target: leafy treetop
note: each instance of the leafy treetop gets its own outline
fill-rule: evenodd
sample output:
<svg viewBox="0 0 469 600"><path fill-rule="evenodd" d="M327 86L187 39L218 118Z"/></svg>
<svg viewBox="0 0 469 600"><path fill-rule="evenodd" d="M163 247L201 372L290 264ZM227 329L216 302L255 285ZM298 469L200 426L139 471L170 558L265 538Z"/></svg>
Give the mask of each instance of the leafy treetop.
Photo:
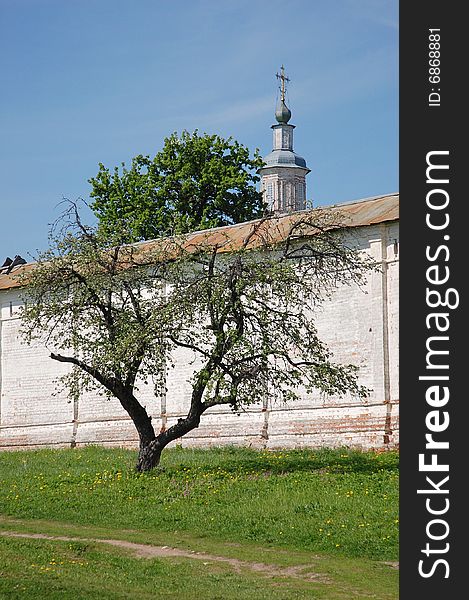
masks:
<svg viewBox="0 0 469 600"><path fill-rule="evenodd" d="M191 134L184 130L180 137L176 132L165 139L163 149L152 158L140 155L134 158L129 169L123 162L121 172L117 166L112 172L100 162L98 175L88 181L93 185L90 195L92 199L91 207L98 218L100 231L106 238L114 240L116 230L124 235L126 243L237 223L261 217L264 211L261 194L255 189L259 178L256 172L263 164L257 149L251 159L248 148L231 138L225 139L217 135L199 135L197 130Z"/></svg>

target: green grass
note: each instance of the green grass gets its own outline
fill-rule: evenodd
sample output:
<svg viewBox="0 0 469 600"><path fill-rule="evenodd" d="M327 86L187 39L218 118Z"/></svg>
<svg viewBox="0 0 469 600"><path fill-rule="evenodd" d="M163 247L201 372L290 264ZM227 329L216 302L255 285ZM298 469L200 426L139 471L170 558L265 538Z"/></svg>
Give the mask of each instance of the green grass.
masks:
<svg viewBox="0 0 469 600"><path fill-rule="evenodd" d="M0 547L9 569L0 563L3 574L0 598L45 597L31 594L46 578L54 582L47 597L62 597L80 583L83 598L159 597L151 591L170 589L169 598L366 598L397 598L397 572L379 561L397 561L398 552L398 457L396 453L363 453L349 450L293 451L272 452L230 448L206 450L173 449L164 453L161 468L145 475L134 473L135 452L90 447L81 449L6 453L0 455L0 515L0 530L31 531L94 538L107 537L188 548L241 559L282 565L310 564L320 556L318 570L331 580L328 584L295 579L288 582L292 595L285 593L285 578L271 578L251 572L236 573L225 564L210 565L200 584L201 562L184 559L140 559L121 556L117 551L91 544L86 566L71 562L73 554L65 542L0 538ZM47 565L55 548L60 546L64 564L47 571L30 565ZM106 571L105 587L101 593L95 574ZM139 593L127 592L123 580L133 580ZM11 562L12 553L27 562ZM14 585L27 587L16 595ZM22 568L28 577L18 580Z"/></svg>
<svg viewBox="0 0 469 600"><path fill-rule="evenodd" d="M3 453L0 457L0 513L23 518L48 519L84 524L158 532L186 531L198 535L234 541L252 541L300 550L318 551L395 561L398 551L398 486L397 455L393 453L361 453L344 450L261 452L244 449L216 449L207 451L182 449L167 450L160 470L146 474L133 472L134 452L89 447L78 450L43 450L35 452Z"/></svg>
<svg viewBox="0 0 469 600"><path fill-rule="evenodd" d="M294 577L258 574L245 569L234 570L226 565L185 559L138 559L94 543L20 539L3 539L0 535L0 599L52 600L59 599L71 600L138 599L209 600L344 600L363 598L377 598L381 600L397 600L397 574L388 567L361 559L315 557L314 564L320 577L315 581Z"/></svg>

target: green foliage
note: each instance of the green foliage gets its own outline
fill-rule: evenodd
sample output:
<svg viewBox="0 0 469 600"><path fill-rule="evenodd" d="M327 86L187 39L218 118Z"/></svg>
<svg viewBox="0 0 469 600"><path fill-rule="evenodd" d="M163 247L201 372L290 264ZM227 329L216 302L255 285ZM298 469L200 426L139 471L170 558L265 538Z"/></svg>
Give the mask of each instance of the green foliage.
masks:
<svg viewBox="0 0 469 600"><path fill-rule="evenodd" d="M113 239L116 229L125 230L127 242L148 239L246 221L261 216L264 210L261 195L255 187L260 178L255 174L263 164L257 149L251 159L248 149L231 138L224 139L217 135L199 135L197 131L190 133L184 130L180 137L175 133L165 139L163 148L153 159L140 155L134 158L129 169L123 162L121 170L117 167L112 171L100 163L98 174L89 180L92 186L91 196L93 200L91 207L99 219L100 229L104 236Z"/></svg>

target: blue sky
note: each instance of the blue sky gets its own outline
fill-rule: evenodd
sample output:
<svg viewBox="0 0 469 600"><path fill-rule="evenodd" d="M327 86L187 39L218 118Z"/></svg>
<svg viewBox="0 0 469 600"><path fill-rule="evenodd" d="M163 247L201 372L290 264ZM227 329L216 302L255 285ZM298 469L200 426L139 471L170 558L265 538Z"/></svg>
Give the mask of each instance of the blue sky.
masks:
<svg viewBox="0 0 469 600"><path fill-rule="evenodd" d="M90 187L86 181L97 173L99 161L111 168L139 154L155 155L168 134L185 129L231 136L252 149L258 147L264 156L272 149L271 131L277 91L275 74L283 63L291 81L287 95L295 131L295 150L305 158L311 171L307 179L307 197L319 206L398 191L398 0L133 0L0 0L0 265L6 256L27 255L46 248L49 225L58 215L61 198L88 198Z"/></svg>

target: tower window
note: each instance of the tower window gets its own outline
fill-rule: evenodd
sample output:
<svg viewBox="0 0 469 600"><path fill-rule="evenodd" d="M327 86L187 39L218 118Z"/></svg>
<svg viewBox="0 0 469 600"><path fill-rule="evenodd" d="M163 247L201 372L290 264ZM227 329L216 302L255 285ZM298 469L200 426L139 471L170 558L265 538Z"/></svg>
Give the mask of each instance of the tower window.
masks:
<svg viewBox="0 0 469 600"><path fill-rule="evenodd" d="M297 186L297 200L296 205L298 210L302 210L305 206L305 183L303 182L298 182L296 188Z"/></svg>
<svg viewBox="0 0 469 600"><path fill-rule="evenodd" d="M273 187L272 183L268 183L266 189L266 200L269 206L271 206L273 199Z"/></svg>
<svg viewBox="0 0 469 600"><path fill-rule="evenodd" d="M304 200L304 185L303 183L299 183L297 187L298 200L301 202Z"/></svg>

